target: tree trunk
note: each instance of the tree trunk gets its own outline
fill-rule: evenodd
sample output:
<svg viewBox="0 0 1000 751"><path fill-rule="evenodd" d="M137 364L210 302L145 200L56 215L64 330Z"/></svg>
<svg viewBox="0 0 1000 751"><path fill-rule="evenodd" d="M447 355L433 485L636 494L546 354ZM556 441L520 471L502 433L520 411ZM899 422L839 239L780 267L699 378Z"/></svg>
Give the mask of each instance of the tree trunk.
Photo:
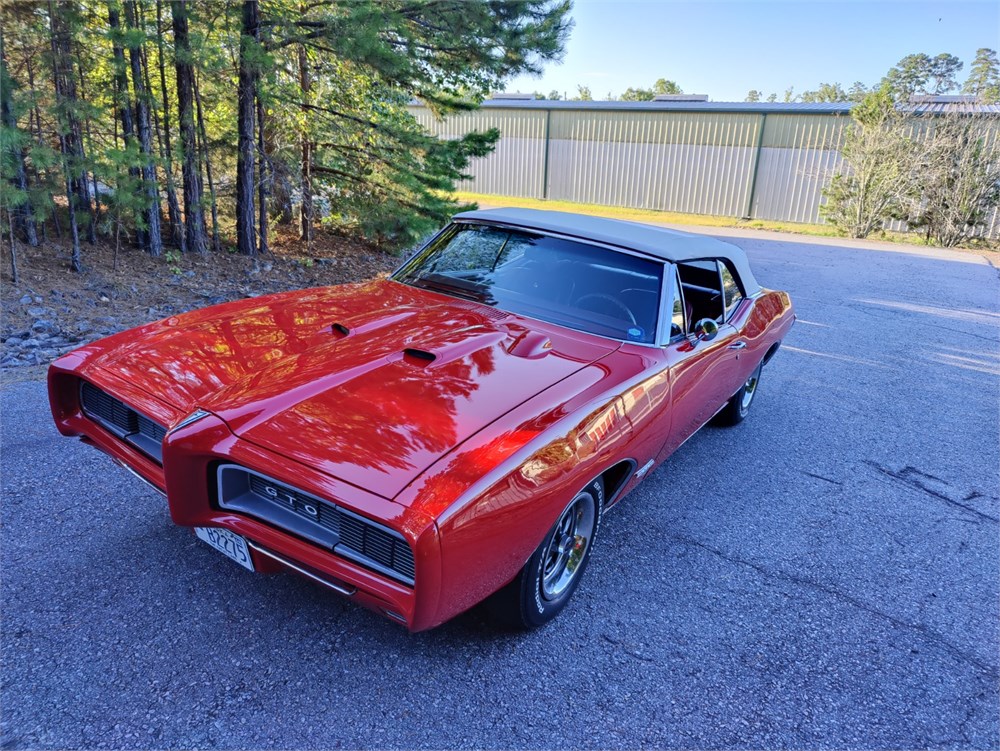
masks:
<svg viewBox="0 0 1000 751"><path fill-rule="evenodd" d="M172 156L170 121L170 109L165 74L165 55L163 41L165 30L162 20L162 0L156 0L158 52L158 62L163 112L164 147L165 157L166 188L168 204L168 214L173 244L180 248L181 252L186 252L186 237L182 226L180 210L175 189Z"/></svg>
<svg viewBox="0 0 1000 751"><path fill-rule="evenodd" d="M71 269L79 273L82 269L77 216L79 210L80 194L75 182L81 182L86 186L85 174L80 180L80 132L79 123L75 113L76 98L75 83L68 59L69 55L69 31L65 21L55 9L53 1L49 0L48 9L51 33L50 38L52 54L53 78L56 100L62 114L58 123L59 136L66 186L72 242Z"/></svg>
<svg viewBox="0 0 1000 751"><path fill-rule="evenodd" d="M189 252L204 253L207 249L207 237L198 182L196 133L193 108L193 70L188 30L186 0L171 0L175 44L175 63L177 82L178 113L180 126L186 242Z"/></svg>
<svg viewBox="0 0 1000 751"><path fill-rule="evenodd" d="M151 139L155 139L155 153L153 149L154 145L151 141L151 152L150 163L157 194L156 203L157 219L160 230L158 243L162 252L163 245L162 234L164 220L160 180L157 168L158 164L162 166L163 156L163 145L153 86L151 85L147 47L148 36L147 32L148 26L145 14L145 8L142 2L138 4L132 0L132 4L135 9L138 27L143 30L143 39L138 49L146 104L149 113L151 132ZM159 39L159 27L155 32Z"/></svg>
<svg viewBox="0 0 1000 751"><path fill-rule="evenodd" d="M280 156L276 156L278 152L276 141L276 131L272 119L264 133L264 155L268 170L268 182L270 201L270 210L276 217L277 223L281 225L291 225L294 220L292 177L288 166ZM294 182L298 182L297 174Z"/></svg>
<svg viewBox="0 0 1000 751"><path fill-rule="evenodd" d="M130 98L128 88L127 66L121 41L121 28L119 12L116 6L116 0L111 0L108 5L108 19L111 32L114 63L114 82L117 106L122 127L123 139L127 145L134 137L134 130Z"/></svg>
<svg viewBox="0 0 1000 751"><path fill-rule="evenodd" d="M125 59L124 49L121 43L122 34L119 11L117 6L118 0L111 0L108 4L108 16L109 26L111 30L114 74L114 83L117 107L122 128L122 139L126 149L135 142L135 131L131 99L129 91L128 74L128 64ZM145 235L141 229L136 228L136 237L137 243L141 248L146 246ZM128 171L131 177L138 178L140 171L138 167L130 166ZM121 216L116 218L116 223L121 221Z"/></svg>
<svg viewBox="0 0 1000 751"><path fill-rule="evenodd" d="M212 221L212 246L214 251L219 252L221 248L218 220L217 203L207 139L207 133L204 122L201 98L197 77L195 77L194 86L198 126L200 133L200 138L205 169L209 189Z"/></svg>
<svg viewBox="0 0 1000 751"><path fill-rule="evenodd" d="M15 220L8 206L9 244L10 242L12 281L14 285L19 285L19 279L16 248L15 243L14 226Z"/></svg>
<svg viewBox="0 0 1000 751"><path fill-rule="evenodd" d="M259 165L258 174L258 206L259 218L258 253L263 254L269 252L268 239L268 219L267 200L272 172L270 168L265 146L265 119L263 103L259 88L262 80L258 74L256 104Z"/></svg>
<svg viewBox="0 0 1000 751"><path fill-rule="evenodd" d="M249 49L259 38L259 24L258 5L256 0L244 0L242 7L242 13L238 84L238 150L236 196L237 245L239 253L253 256L256 252L255 242L254 183L255 161L255 128L256 68L250 57L258 51Z"/></svg>
<svg viewBox="0 0 1000 751"><path fill-rule="evenodd" d="M36 225L32 207L27 195L28 191L27 173L25 165L25 148L12 143L10 149L14 174L9 177L17 189L25 194L25 201L12 212L8 206L8 217L11 223L11 250L16 284L16 261L13 240L14 227L16 223L30 245L38 246L38 239ZM16 131L17 125L13 107L12 93L7 86L0 90L0 122L12 131ZM0 29L0 64L4 71L4 78L10 81L4 47L2 29Z"/></svg>
<svg viewBox="0 0 1000 751"><path fill-rule="evenodd" d="M88 228L88 240L92 245L96 243L96 229L100 219L100 197L96 172L91 171L91 180L93 191L93 205L90 200L90 190L86 178L86 171L84 171L82 185L84 196L84 200L87 206L90 217ZM73 56L76 60L79 79L79 96L81 101L86 102L85 80L82 61L78 46ZM92 148L93 144L91 129L91 119L88 113L84 119L87 145ZM83 140L81 136L81 155L84 152Z"/></svg>
<svg viewBox="0 0 1000 751"><path fill-rule="evenodd" d="M35 140L41 149L44 145L44 139L42 134L40 109L36 98L33 108L36 131L35 132ZM57 238L62 239L61 226L54 202L52 193L48 192L49 203L52 208L52 219ZM31 59L29 56L26 61L26 68L28 76L29 90L34 91L35 87L34 73ZM36 182L40 182L40 174L37 164L34 168L36 178ZM50 183L48 169L46 171L46 184ZM42 226L43 240L45 236L45 225L43 221Z"/></svg>
<svg viewBox="0 0 1000 751"><path fill-rule="evenodd" d="M301 192L300 217L301 239L310 242L313 238L313 227L312 144L310 138L311 134L307 125L303 125L302 131L300 135L301 143ZM311 79L308 63L307 51L305 45L300 45L298 56L301 92L303 105L303 123L307 121L307 107L309 103L311 88Z"/></svg>
<svg viewBox="0 0 1000 751"><path fill-rule="evenodd" d="M59 20L60 30L56 40L59 48L60 67L64 75L63 90L63 105L66 110L69 129L68 140L71 156L70 166L72 171L72 188L77 197L77 211L83 211L86 222L88 242L96 245L96 224L87 177L85 149L82 126L77 109L81 100L74 76L74 61L79 64L79 55L74 53L73 36L68 20L62 16L64 8L73 7L72 3L60 3L60 12L56 14Z"/></svg>
<svg viewBox="0 0 1000 751"><path fill-rule="evenodd" d="M37 120L38 108L36 99L34 106L29 110L28 119L28 130L29 134L39 146L43 146L43 142L40 136L41 128L40 124ZM38 211L33 207L33 213L41 244L47 244L47 231L45 219L45 211L41 212L42 217L39 221ZM42 174L37 163L32 163L30 181L37 186L43 186ZM26 66L28 73L30 90L34 90L32 70L30 61L26 61ZM46 190L50 206L53 206L52 193ZM55 218L55 211L51 213ZM56 226L58 231L58 223Z"/></svg>
<svg viewBox="0 0 1000 751"><path fill-rule="evenodd" d="M141 45L136 32L130 36L129 53L133 88L136 104L136 122L141 150L144 157L142 168L143 184L146 200L145 214L146 220L146 248L151 256L158 257L163 252L160 222L160 199L152 146L152 135L150 121L149 102L144 82L142 66ZM128 26L135 32L139 31L139 21L135 0L126 0L125 9Z"/></svg>
<svg viewBox="0 0 1000 751"><path fill-rule="evenodd" d="M141 64L144 84L150 113L152 120L152 132L155 140L158 163L162 170L165 158L163 135L149 70L149 62L145 44L140 49ZM140 6L140 24L144 30L147 26L143 11ZM159 204L160 212L160 223L162 231L164 221L162 211L162 199ZM156 170L157 164L154 164L154 172L157 176L157 186L161 186L159 174ZM166 174L164 170L164 178L163 185L167 185ZM169 229L171 233L169 241L173 240L172 228ZM169 225L169 198L167 224Z"/></svg>

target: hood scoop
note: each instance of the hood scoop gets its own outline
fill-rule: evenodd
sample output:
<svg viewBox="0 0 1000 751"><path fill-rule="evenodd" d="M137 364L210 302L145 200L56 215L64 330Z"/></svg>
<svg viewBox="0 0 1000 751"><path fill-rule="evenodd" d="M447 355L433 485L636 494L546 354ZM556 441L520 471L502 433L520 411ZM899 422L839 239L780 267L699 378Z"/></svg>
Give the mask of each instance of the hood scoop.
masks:
<svg viewBox="0 0 1000 751"><path fill-rule="evenodd" d="M413 337L405 343L411 345L402 350L402 360L411 365L426 367L432 364L438 367L473 356L475 353L490 349L509 337L506 331L482 326L472 326L453 332L444 333L442 341L431 341L431 346L413 346L415 339L422 339L426 337Z"/></svg>
<svg viewBox="0 0 1000 751"><path fill-rule="evenodd" d="M434 353L424 350L416 348L407 348L403 350L403 359L410 364L422 367L426 366L435 361L437 357Z"/></svg>
<svg viewBox="0 0 1000 751"><path fill-rule="evenodd" d="M530 360L543 358L552 351L552 341L545 333L527 330L514 338L506 348L508 354Z"/></svg>
<svg viewBox="0 0 1000 751"><path fill-rule="evenodd" d="M331 324L329 328L330 332L335 339L341 339L351 336L358 336L400 324L417 314L414 310L392 311L374 317L367 313L363 313L356 316L351 316Z"/></svg>

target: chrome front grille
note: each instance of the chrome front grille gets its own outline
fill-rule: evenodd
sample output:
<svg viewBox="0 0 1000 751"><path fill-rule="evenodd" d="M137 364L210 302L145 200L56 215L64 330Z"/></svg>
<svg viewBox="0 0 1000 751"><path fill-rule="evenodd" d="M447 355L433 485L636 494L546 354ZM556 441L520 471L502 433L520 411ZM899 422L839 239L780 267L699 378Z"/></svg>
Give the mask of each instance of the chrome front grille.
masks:
<svg viewBox="0 0 1000 751"><path fill-rule="evenodd" d="M307 539L345 558L411 586L414 582L415 568L413 551L402 535L353 512L257 473L236 465L222 465L218 471L219 507L242 512Z"/></svg>
<svg viewBox="0 0 1000 751"><path fill-rule="evenodd" d="M138 419L138 432L142 435L146 436L155 441L156 443L161 444L166 434L166 428L143 415L137 413Z"/></svg>
<svg viewBox="0 0 1000 751"><path fill-rule="evenodd" d="M362 557L382 562L386 566L399 573L406 579L413 581L415 573L413 551L406 542L394 536L385 530L370 524L356 516L341 516L341 545L352 551L358 552Z"/></svg>
<svg viewBox="0 0 1000 751"><path fill-rule="evenodd" d="M323 503L292 488L276 483L256 474L248 474L249 487L250 491L260 497L281 505L319 524L332 532L339 534L341 530L341 515L335 507L327 503Z"/></svg>
<svg viewBox="0 0 1000 751"><path fill-rule="evenodd" d="M166 432L166 428L138 412L110 394L88 382L81 380L80 393L80 401L84 414L119 438L129 443L162 465L162 442Z"/></svg>

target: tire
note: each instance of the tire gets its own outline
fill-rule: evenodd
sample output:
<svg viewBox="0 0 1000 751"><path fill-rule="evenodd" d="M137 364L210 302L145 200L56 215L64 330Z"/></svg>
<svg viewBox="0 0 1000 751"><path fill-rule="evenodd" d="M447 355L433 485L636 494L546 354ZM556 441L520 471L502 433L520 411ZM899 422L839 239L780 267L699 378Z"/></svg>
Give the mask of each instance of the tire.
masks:
<svg viewBox="0 0 1000 751"><path fill-rule="evenodd" d="M735 395L728 401L724 407L713 420L713 424L721 426L734 426L742 422L747 416L758 389L763 365L762 361Z"/></svg>
<svg viewBox="0 0 1000 751"><path fill-rule="evenodd" d="M598 478L578 493L562 512L554 525L513 581L493 595L487 602L488 609L496 622L519 629L533 629L548 623L564 609L583 576L599 531L604 499L603 482Z"/></svg>

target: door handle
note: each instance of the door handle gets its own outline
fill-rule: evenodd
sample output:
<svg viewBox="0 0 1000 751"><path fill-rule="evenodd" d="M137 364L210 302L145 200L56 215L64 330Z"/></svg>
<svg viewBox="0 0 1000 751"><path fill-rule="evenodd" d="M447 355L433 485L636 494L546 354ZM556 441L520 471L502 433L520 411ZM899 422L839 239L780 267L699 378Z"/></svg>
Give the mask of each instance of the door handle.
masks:
<svg viewBox="0 0 1000 751"><path fill-rule="evenodd" d="M737 341L737 342L730 344L728 348L732 350L740 350L746 348L747 344L743 341Z"/></svg>

